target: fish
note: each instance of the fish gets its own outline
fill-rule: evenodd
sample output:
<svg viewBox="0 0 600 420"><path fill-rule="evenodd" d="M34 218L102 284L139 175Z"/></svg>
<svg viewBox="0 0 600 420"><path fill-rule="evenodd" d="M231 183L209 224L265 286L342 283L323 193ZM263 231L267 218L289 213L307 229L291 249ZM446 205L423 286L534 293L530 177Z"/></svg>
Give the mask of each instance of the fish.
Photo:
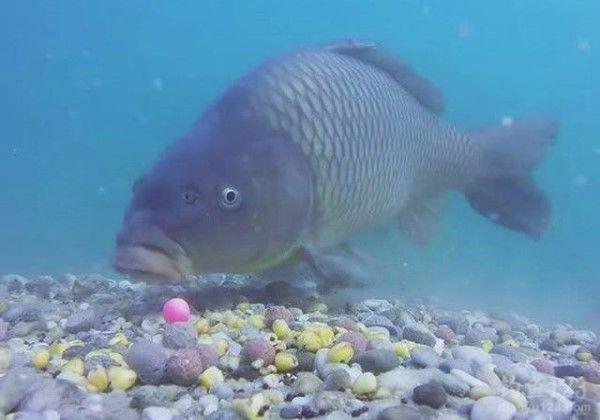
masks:
<svg viewBox="0 0 600 420"><path fill-rule="evenodd" d="M471 131L460 129L443 120L444 100L440 89L413 70L404 60L374 44L348 39L325 44L295 49L268 59L230 85L204 112L185 134L169 145L152 166L134 182L132 198L117 236L112 265L118 271L141 279L178 280L202 273L252 273L300 260L310 261L326 277L340 269L344 277L343 258L330 258L333 268L320 256L345 244L349 236L396 218L400 229L414 243L427 243L434 233L445 191L455 190L463 194L472 208L491 222L539 240L551 218L551 202L533 180L532 172L558 134L558 120L553 117L532 117Z"/></svg>

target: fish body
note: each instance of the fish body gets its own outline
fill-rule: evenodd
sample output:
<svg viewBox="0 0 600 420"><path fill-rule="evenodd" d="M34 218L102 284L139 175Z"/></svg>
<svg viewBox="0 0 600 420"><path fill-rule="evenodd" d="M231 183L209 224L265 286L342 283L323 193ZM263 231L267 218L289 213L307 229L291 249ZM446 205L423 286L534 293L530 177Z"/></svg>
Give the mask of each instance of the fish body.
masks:
<svg viewBox="0 0 600 420"><path fill-rule="evenodd" d="M118 238L114 265L119 271L170 278L197 272L239 272L256 271L282 263L303 248L328 249L344 241L350 234L396 217L410 238L422 242L430 236L440 196L449 188L464 192L473 208L494 222L538 238L548 223L550 207L544 195L534 184L529 173L556 134L556 123L549 119L528 120L471 133L454 128L440 117L444 105L439 91L400 60L370 44L344 41L338 43L293 51L268 60L236 82L208 108L188 134L168 148L146 175L141 178Z"/></svg>

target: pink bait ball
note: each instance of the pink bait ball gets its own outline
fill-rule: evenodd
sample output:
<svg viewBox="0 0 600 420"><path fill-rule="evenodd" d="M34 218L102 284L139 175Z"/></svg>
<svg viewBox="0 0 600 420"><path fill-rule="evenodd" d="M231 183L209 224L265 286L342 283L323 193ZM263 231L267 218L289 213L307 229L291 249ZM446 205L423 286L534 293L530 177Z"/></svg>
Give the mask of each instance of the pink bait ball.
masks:
<svg viewBox="0 0 600 420"><path fill-rule="evenodd" d="M170 324L176 322L188 322L190 318L191 311L189 306L186 301L180 298L174 298L169 300L164 304L163 309L163 315L166 322Z"/></svg>

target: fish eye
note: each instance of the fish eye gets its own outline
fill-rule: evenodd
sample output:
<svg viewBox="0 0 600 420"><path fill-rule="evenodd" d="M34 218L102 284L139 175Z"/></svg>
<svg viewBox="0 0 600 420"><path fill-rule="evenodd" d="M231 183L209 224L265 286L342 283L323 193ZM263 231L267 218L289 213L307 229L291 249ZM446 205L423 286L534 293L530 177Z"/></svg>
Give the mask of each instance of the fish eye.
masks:
<svg viewBox="0 0 600 420"><path fill-rule="evenodd" d="M190 189L189 189L184 192L183 197L184 201L188 204L194 204L198 201L199 197L199 195L197 191Z"/></svg>
<svg viewBox="0 0 600 420"><path fill-rule="evenodd" d="M234 209L239 207L241 203L241 195L239 191L235 188L230 186L227 186L222 188L219 202L222 208L229 209Z"/></svg>

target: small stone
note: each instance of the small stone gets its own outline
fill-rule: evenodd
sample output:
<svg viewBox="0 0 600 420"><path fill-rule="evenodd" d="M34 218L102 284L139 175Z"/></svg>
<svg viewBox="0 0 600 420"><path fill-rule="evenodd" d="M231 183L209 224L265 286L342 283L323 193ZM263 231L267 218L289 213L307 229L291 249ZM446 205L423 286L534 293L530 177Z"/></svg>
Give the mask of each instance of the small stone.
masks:
<svg viewBox="0 0 600 420"><path fill-rule="evenodd" d="M527 357L516 348L508 345L500 344L501 345L496 345L492 348L491 353L501 354L509 358L514 362L519 363L523 363L527 361Z"/></svg>
<svg viewBox="0 0 600 420"><path fill-rule="evenodd" d="M264 365L265 366L273 364L275 356L275 350L270 342L259 337L258 339L252 339L247 341L242 348L241 357L243 361L250 364L258 360L262 360Z"/></svg>
<svg viewBox="0 0 600 420"><path fill-rule="evenodd" d="M307 371L312 372L315 368L315 353L302 351L297 352L298 366L298 370L303 371Z"/></svg>
<svg viewBox="0 0 600 420"><path fill-rule="evenodd" d="M353 331L349 331L344 333L338 337L336 341L339 343L342 342L348 342L352 347L356 355L363 353L367 347L367 340L361 333Z"/></svg>
<svg viewBox="0 0 600 420"><path fill-rule="evenodd" d="M173 417L173 413L168 408L164 407L154 406L150 406L152 407L147 407L142 411L141 416L141 420L171 420Z"/></svg>
<svg viewBox="0 0 600 420"><path fill-rule="evenodd" d="M430 347L419 347L414 350L411 356L411 359L416 366L421 367L438 367L441 363L443 359Z"/></svg>
<svg viewBox="0 0 600 420"><path fill-rule="evenodd" d="M118 366L114 366L108 369L108 377L110 385L113 390L126 390L132 387L135 383L137 379L136 373L132 370Z"/></svg>
<svg viewBox="0 0 600 420"><path fill-rule="evenodd" d="M220 399L225 400L229 400L233 398L234 394L234 392L230 386L223 382L217 382L211 387L210 392L215 395Z"/></svg>
<svg viewBox="0 0 600 420"><path fill-rule="evenodd" d="M563 365L555 366L554 371L555 376L562 378L567 377L584 377L588 381L596 384L600 384L600 365L596 364L586 363L580 363L582 364Z"/></svg>
<svg viewBox="0 0 600 420"><path fill-rule="evenodd" d="M422 405L426 405L431 407L435 409L441 408L445 404L447 400L447 395L443 387L439 383L435 382L429 382L429 383L421 385L414 388L413 393L413 399L417 404Z"/></svg>
<svg viewBox="0 0 600 420"><path fill-rule="evenodd" d="M271 306L266 309L265 314L264 320L267 327L271 328L274 321L279 319L284 321L288 323L293 320L293 315L288 309L283 306L275 305L276 306Z"/></svg>
<svg viewBox="0 0 600 420"><path fill-rule="evenodd" d="M194 349L179 349L168 359L165 370L165 376L168 381L177 385L186 386L190 386L197 383L199 377L203 370L202 362L198 351Z"/></svg>
<svg viewBox="0 0 600 420"><path fill-rule="evenodd" d="M474 324L467 332L464 339L464 344L476 346L480 346L484 340L488 340L493 343L497 342L498 338L497 332L494 328L488 327L483 326L479 324Z"/></svg>
<svg viewBox="0 0 600 420"><path fill-rule="evenodd" d="M418 410L414 408L406 406L399 405L386 408L380 412L377 416L376 420L424 420L428 418L424 415Z"/></svg>
<svg viewBox="0 0 600 420"><path fill-rule="evenodd" d="M329 350L328 355L328 361L335 363L349 363L354 356L354 352L353 347L350 343L342 341L335 345Z"/></svg>
<svg viewBox="0 0 600 420"><path fill-rule="evenodd" d="M316 332L311 330L304 330L298 335L297 339L298 347L303 350L312 352L316 352L320 349L324 347L324 343Z"/></svg>
<svg viewBox="0 0 600 420"><path fill-rule="evenodd" d="M538 372L545 373L545 374L554 375L554 364L548 360L546 359L536 359L530 362L530 364L536 368Z"/></svg>
<svg viewBox="0 0 600 420"><path fill-rule="evenodd" d="M79 358L76 358L69 360L61 369L62 372L71 372L75 374L80 376L83 375L84 371L84 365L83 361Z"/></svg>
<svg viewBox="0 0 600 420"><path fill-rule="evenodd" d="M196 321L195 326L197 334L201 335L202 334L206 334L210 332L211 328L210 321L205 318L201 318Z"/></svg>
<svg viewBox="0 0 600 420"><path fill-rule="evenodd" d="M108 388L109 382L107 371L103 366L98 366L88 372L87 377L88 384L92 386L92 390L103 392Z"/></svg>
<svg viewBox="0 0 600 420"><path fill-rule="evenodd" d="M434 335L429 330L424 327L418 326L411 326L409 325L404 328L402 335L404 339L429 346L429 347L433 347L436 343L436 339Z"/></svg>
<svg viewBox="0 0 600 420"><path fill-rule="evenodd" d="M526 411L528 403L526 397L520 392L513 389L510 389L502 395L503 398L512 404L520 411Z"/></svg>
<svg viewBox="0 0 600 420"><path fill-rule="evenodd" d="M376 374L389 371L399 366L400 364L400 360L394 351L382 349L377 349L375 350L369 350L358 356L356 360L359 365L361 366L364 371L369 371Z"/></svg>
<svg viewBox="0 0 600 420"><path fill-rule="evenodd" d="M445 325L440 325L435 332L435 335L443 340L447 343L449 343L455 340L456 336L454 332L449 326Z"/></svg>
<svg viewBox="0 0 600 420"><path fill-rule="evenodd" d="M409 358L411 355L411 351L412 345L409 345L410 342L403 340L404 341L397 342L393 344L393 347L395 352L397 356L402 358L405 359Z"/></svg>
<svg viewBox="0 0 600 420"><path fill-rule="evenodd" d="M360 395L369 394L375 392L377 388L377 380L374 374L370 372L367 372L362 374L357 378L352 386L352 392L356 395Z"/></svg>
<svg viewBox="0 0 600 420"><path fill-rule="evenodd" d="M279 339L282 340L286 338L291 332L291 330L288 325L286 321L282 319L278 319L272 322L272 330Z"/></svg>
<svg viewBox="0 0 600 420"><path fill-rule="evenodd" d="M215 366L211 366L202 372L199 377L199 384L206 388L210 390L215 385L224 381L224 376L221 370Z"/></svg>
<svg viewBox="0 0 600 420"><path fill-rule="evenodd" d="M176 322L171 324L167 324L163 336L163 344L167 347L173 349L192 348L196 347L197 341L196 331L194 327L187 323Z"/></svg>
<svg viewBox="0 0 600 420"><path fill-rule="evenodd" d="M300 418L301 416L302 411L301 407L295 405L289 404L290 405L286 405L281 408L279 414L281 418L286 419L293 419Z"/></svg>
<svg viewBox="0 0 600 420"><path fill-rule="evenodd" d="M196 348L201 358L203 367L207 368L211 366L217 366L219 363L219 356L216 349L212 346L208 344L201 343L196 346Z"/></svg>
<svg viewBox="0 0 600 420"><path fill-rule="evenodd" d="M591 352L586 348L582 346L578 348L575 355L578 360L582 362L589 362L593 360L593 356Z"/></svg>
<svg viewBox="0 0 600 420"><path fill-rule="evenodd" d="M464 360L468 362L472 365L481 365L493 362L492 361L491 356L480 348L472 346L459 346L452 349L452 354L455 359L459 359Z"/></svg>
<svg viewBox="0 0 600 420"><path fill-rule="evenodd" d="M323 382L322 380L312 373L306 372L299 372L295 381L292 387L295 393L307 395L312 394L320 387Z"/></svg>
<svg viewBox="0 0 600 420"><path fill-rule="evenodd" d="M49 349L45 348L36 352L32 359L32 364L38 369L45 369L50 359L50 354Z"/></svg>
<svg viewBox="0 0 600 420"><path fill-rule="evenodd" d="M351 386L352 384L350 375L343 369L336 369L329 373L326 377L322 387L324 390L335 391L343 391Z"/></svg>
<svg viewBox="0 0 600 420"><path fill-rule="evenodd" d="M147 384L158 385L163 381L166 364L168 359L168 355L165 349L161 345L146 341L140 341L133 344L126 356L126 360L128 364L138 375L142 384Z"/></svg>
<svg viewBox="0 0 600 420"><path fill-rule="evenodd" d="M298 361L296 357L292 354L288 352L280 352L275 355L274 363L276 368L278 372L283 373L289 372L294 369L298 366Z"/></svg>
<svg viewBox="0 0 600 420"><path fill-rule="evenodd" d="M95 327L98 321L97 316L95 311L91 309L87 309L82 311L76 312L67 318L65 326L65 330L73 335L82 331L87 331Z"/></svg>
<svg viewBox="0 0 600 420"><path fill-rule="evenodd" d="M511 420L517 411L515 406L502 398L495 396L488 396L477 400L472 409L471 414L471 420Z"/></svg>

